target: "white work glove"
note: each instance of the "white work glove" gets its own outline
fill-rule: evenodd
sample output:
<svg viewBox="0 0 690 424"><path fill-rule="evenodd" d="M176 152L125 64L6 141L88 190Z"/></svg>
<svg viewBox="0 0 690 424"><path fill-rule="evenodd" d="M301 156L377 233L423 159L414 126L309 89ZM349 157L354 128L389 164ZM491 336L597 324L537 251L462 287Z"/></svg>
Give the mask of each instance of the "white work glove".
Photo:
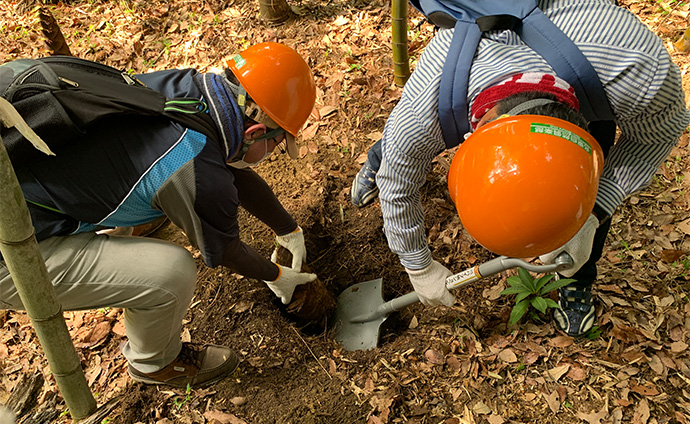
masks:
<svg viewBox="0 0 690 424"><path fill-rule="evenodd" d="M305 273L301 273L287 267L277 265L279 268L279 274L276 280L272 281L264 281L274 294L280 298L283 304L287 304L290 303L296 286L314 281L317 277L317 274Z"/></svg>
<svg viewBox="0 0 690 424"><path fill-rule="evenodd" d="M452 275L449 270L438 262L434 260L430 265L425 268L418 270L414 270L406 269L412 284L420 300L424 305L431 306L439 305L452 306L455 300L455 296L446 289L446 278Z"/></svg>
<svg viewBox="0 0 690 424"><path fill-rule="evenodd" d="M290 251L292 254L292 265L291 267L294 271L299 272L303 263L306 259L306 249L303 231L299 225L296 230L291 233L281 236L276 236L276 243ZM277 260L277 247L271 255L271 261L275 263Z"/></svg>
<svg viewBox="0 0 690 424"><path fill-rule="evenodd" d="M583 226L574 237L559 248L549 253L539 256L539 259L545 264L549 264L553 263L558 255L563 252L567 252L572 257L574 264L571 268L558 273L566 277L572 277L589 259L592 250L595 233L599 225L599 221L595 215L591 214L590 215Z"/></svg>

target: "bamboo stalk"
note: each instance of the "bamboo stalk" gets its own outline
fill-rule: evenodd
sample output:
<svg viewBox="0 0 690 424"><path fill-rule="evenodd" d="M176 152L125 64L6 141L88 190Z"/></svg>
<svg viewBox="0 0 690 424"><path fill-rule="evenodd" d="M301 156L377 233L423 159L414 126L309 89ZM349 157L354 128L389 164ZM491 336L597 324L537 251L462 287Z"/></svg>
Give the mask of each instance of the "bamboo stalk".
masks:
<svg viewBox="0 0 690 424"><path fill-rule="evenodd" d="M291 9L285 0L259 0L260 14L262 18L271 26L276 26L284 22L293 14Z"/></svg>
<svg viewBox="0 0 690 424"><path fill-rule="evenodd" d="M22 192L6 150L0 138L0 218L0 250L19 295L32 322L58 386L73 419L78 420L86 417L96 410L96 403L90 391L75 349L62 314L62 308L58 301L39 250L30 216Z"/></svg>
<svg viewBox="0 0 690 424"><path fill-rule="evenodd" d="M394 69L394 78L395 84L401 87L404 86L410 75L408 47L407 32L407 20L408 16L407 7L408 9L407 0L392 0L391 8L392 22L392 42Z"/></svg>

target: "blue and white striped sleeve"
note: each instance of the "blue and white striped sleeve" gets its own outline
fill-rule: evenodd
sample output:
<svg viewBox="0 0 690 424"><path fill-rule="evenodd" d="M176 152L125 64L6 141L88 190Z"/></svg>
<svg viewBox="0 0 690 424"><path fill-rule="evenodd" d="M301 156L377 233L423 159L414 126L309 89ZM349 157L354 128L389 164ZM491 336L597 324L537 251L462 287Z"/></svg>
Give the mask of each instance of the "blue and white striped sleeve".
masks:
<svg viewBox="0 0 690 424"><path fill-rule="evenodd" d="M621 131L621 136L609 153L600 182L597 202L607 213L612 214L616 208L626 197L643 188L649 183L674 146L690 120L690 114L686 108L679 69L664 50L662 58L643 85L629 88L626 92L608 92L614 106L618 106L616 122ZM632 93L641 93L636 102L631 102Z"/></svg>
<svg viewBox="0 0 690 424"><path fill-rule="evenodd" d="M432 257L426 242L426 232L424 224L424 214L420 196L420 188L424 183L433 159L445 149L440 124L438 118L438 91L443 64L452 34L444 34L429 45L422 56L416 70L406 84L401 99L394 109L385 126L382 142L382 162L376 178L384 221L384 228L390 249L399 256L402 265L409 269L421 269L431 264Z"/></svg>

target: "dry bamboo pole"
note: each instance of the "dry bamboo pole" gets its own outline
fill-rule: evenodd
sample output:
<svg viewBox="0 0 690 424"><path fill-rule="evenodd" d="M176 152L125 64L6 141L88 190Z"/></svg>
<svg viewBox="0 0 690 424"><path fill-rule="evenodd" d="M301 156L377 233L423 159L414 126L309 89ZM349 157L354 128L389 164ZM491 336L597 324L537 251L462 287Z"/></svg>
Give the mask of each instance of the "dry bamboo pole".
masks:
<svg viewBox="0 0 690 424"><path fill-rule="evenodd" d="M408 9L408 0L392 0L391 8L392 22L392 42L394 69L394 80L396 85L401 87L404 86L410 75L408 47L407 31Z"/></svg>
<svg viewBox="0 0 690 424"><path fill-rule="evenodd" d="M58 386L73 419L77 421L86 417L96 410L96 403L90 391L69 333L62 312L62 307L58 301L39 250L30 216L21 189L4 145L0 138L0 228L0 251L27 313L31 320ZM25 123L16 121L19 117L14 108L10 111L7 102L0 102L0 117L5 125L27 128Z"/></svg>
<svg viewBox="0 0 690 424"><path fill-rule="evenodd" d="M276 26L286 21L292 15L292 11L286 0L259 0L260 15L267 24L271 26Z"/></svg>

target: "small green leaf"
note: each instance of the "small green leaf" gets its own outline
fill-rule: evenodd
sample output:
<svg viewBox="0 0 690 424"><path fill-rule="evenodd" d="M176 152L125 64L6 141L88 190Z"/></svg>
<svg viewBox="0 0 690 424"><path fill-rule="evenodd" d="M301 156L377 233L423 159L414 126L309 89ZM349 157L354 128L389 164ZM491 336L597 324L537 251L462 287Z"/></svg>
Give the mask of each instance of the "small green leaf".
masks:
<svg viewBox="0 0 690 424"><path fill-rule="evenodd" d="M512 287L523 288L526 290L530 290L528 285L527 287L520 278L521 277L515 276L509 276L507 280L508 284Z"/></svg>
<svg viewBox="0 0 690 424"><path fill-rule="evenodd" d="M511 312L509 322L511 326L516 323L523 317L527 310L531 302L524 300L524 301L517 303L513 308Z"/></svg>
<svg viewBox="0 0 690 424"><path fill-rule="evenodd" d="M600 327L596 326L593 326L584 336L590 340L594 340L601 336L602 331Z"/></svg>
<svg viewBox="0 0 690 424"><path fill-rule="evenodd" d="M575 281L577 281L573 279L562 279L558 280L555 280L546 285L541 291L541 294L545 294L550 292L567 285Z"/></svg>
<svg viewBox="0 0 690 424"><path fill-rule="evenodd" d="M555 277L556 276L552 274L548 274L541 277L537 280L536 285L537 293L541 290L543 286Z"/></svg>
<svg viewBox="0 0 690 424"><path fill-rule="evenodd" d="M508 287L501 292L500 295L506 295L522 293L526 292L526 289L523 287Z"/></svg>
<svg viewBox="0 0 690 424"><path fill-rule="evenodd" d="M537 296L530 299L530 304L540 312L542 313L542 314L546 312L547 304L547 303L544 298Z"/></svg>
<svg viewBox="0 0 690 424"><path fill-rule="evenodd" d="M523 268L518 268L518 274L525 287L528 287L532 293L536 293L536 288L533 277L529 273L528 271Z"/></svg>
<svg viewBox="0 0 690 424"><path fill-rule="evenodd" d="M544 298L548 307L551 308L557 309L561 309L560 305L556 302L553 300L549 298Z"/></svg>
<svg viewBox="0 0 690 424"><path fill-rule="evenodd" d="M532 295L532 293L526 291L521 293L516 296L515 302L516 304L520 302L528 297Z"/></svg>

